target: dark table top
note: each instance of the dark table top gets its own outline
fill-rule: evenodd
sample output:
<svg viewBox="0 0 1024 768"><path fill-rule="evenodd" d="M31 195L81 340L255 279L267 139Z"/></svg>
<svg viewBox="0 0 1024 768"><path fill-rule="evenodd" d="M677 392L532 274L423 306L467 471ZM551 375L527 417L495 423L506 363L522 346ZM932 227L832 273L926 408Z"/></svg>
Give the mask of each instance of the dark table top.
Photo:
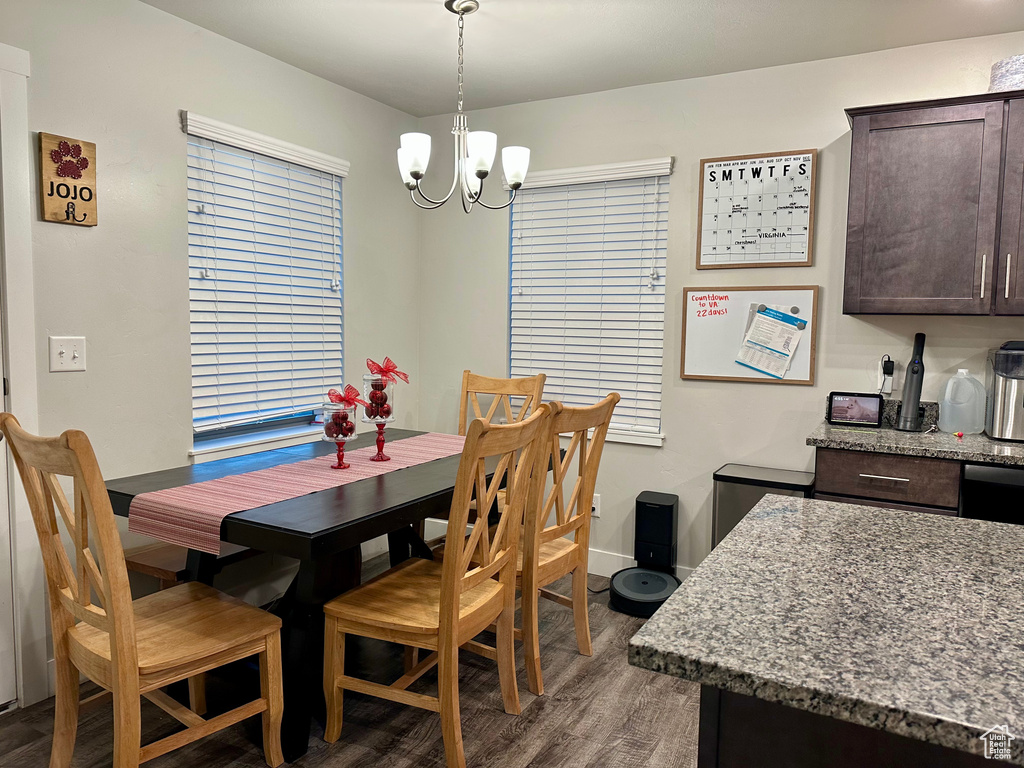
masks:
<svg viewBox="0 0 1024 768"><path fill-rule="evenodd" d="M310 559L337 553L449 508L461 456L451 456L227 516L222 522L221 539L226 542L303 559ZM111 480L106 483L115 515L127 516L131 501L137 494L191 484L336 453L334 442L318 441L311 443ZM410 430L388 429L385 452L390 454L402 450L394 441L424 433ZM346 451L372 445L376 437L376 432L365 432L347 444Z"/></svg>

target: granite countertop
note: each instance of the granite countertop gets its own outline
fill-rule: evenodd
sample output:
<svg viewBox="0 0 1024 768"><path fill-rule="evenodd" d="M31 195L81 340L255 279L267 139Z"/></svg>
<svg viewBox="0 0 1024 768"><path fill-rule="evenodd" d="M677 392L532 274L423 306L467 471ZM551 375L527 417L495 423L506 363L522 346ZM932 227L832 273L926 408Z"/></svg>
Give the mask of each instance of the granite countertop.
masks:
<svg viewBox="0 0 1024 768"><path fill-rule="evenodd" d="M981 735L996 725L1008 725L1011 734L1024 736L1024 527L974 520L770 495L765 497L713 551L630 642L629 661L636 666L971 753L982 754ZM1024 737L1012 742L1012 762L1024 766Z"/></svg>
<svg viewBox="0 0 1024 768"><path fill-rule="evenodd" d="M954 435L940 432L918 433L904 432L886 428L865 428L834 426L824 422L806 440L807 445L818 447L935 458L1010 466L1024 466L1024 442L997 441L983 434L966 435L960 440Z"/></svg>

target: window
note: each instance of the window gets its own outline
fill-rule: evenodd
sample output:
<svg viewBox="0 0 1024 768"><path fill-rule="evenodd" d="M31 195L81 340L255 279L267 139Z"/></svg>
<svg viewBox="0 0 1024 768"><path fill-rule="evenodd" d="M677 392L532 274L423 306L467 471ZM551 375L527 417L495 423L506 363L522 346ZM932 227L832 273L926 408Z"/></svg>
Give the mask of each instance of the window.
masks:
<svg viewBox="0 0 1024 768"><path fill-rule="evenodd" d="M609 166L606 180L556 184L551 182L568 177L600 178L599 168L534 175L533 183L544 185L520 191L511 212L510 339L510 376L546 373L545 398L571 405L589 405L614 390L621 394L608 439L661 445L661 405L669 171L671 161L667 158L646 175L623 178L630 172L621 166Z"/></svg>
<svg viewBox="0 0 1024 768"><path fill-rule="evenodd" d="M323 162L323 156L188 114L188 244L193 424L198 439L203 433L309 414L323 402L326 390L341 383L343 367L342 246L342 175L348 164Z"/></svg>

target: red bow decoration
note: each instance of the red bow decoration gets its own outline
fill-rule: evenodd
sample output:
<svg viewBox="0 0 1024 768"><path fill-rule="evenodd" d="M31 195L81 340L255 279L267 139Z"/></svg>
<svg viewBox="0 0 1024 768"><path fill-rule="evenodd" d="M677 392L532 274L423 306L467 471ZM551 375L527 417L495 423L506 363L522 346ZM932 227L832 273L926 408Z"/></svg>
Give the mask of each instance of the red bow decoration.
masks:
<svg viewBox="0 0 1024 768"><path fill-rule="evenodd" d="M367 406L368 403L359 398L359 392L353 385L347 385L343 394L336 389L329 390L328 395L330 402L342 404L349 408L359 405Z"/></svg>
<svg viewBox="0 0 1024 768"><path fill-rule="evenodd" d="M389 357L385 357L382 366L368 358L367 363L368 369L372 374L379 375L385 383L390 382L395 382L397 378L409 384L409 378L407 374L398 370L396 365Z"/></svg>

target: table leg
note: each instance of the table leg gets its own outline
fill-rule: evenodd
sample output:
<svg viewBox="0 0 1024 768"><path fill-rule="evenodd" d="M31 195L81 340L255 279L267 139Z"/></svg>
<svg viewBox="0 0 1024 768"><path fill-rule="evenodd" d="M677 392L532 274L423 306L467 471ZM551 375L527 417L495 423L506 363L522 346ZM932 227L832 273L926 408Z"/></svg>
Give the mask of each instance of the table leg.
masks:
<svg viewBox="0 0 1024 768"><path fill-rule="evenodd" d="M388 533L389 558L392 568L413 556L425 559L432 559L433 554L423 539L412 525L408 525Z"/></svg>
<svg viewBox="0 0 1024 768"><path fill-rule="evenodd" d="M322 717L325 710L322 682L324 603L360 583L361 549L357 546L343 552L322 558L301 561L298 573L283 601L283 629L284 716L282 726L282 745L286 761L291 762L307 753L313 716Z"/></svg>
<svg viewBox="0 0 1024 768"><path fill-rule="evenodd" d="M188 549L186 560L186 581L196 581L212 587L213 580L218 571L218 555L208 553L193 549Z"/></svg>

